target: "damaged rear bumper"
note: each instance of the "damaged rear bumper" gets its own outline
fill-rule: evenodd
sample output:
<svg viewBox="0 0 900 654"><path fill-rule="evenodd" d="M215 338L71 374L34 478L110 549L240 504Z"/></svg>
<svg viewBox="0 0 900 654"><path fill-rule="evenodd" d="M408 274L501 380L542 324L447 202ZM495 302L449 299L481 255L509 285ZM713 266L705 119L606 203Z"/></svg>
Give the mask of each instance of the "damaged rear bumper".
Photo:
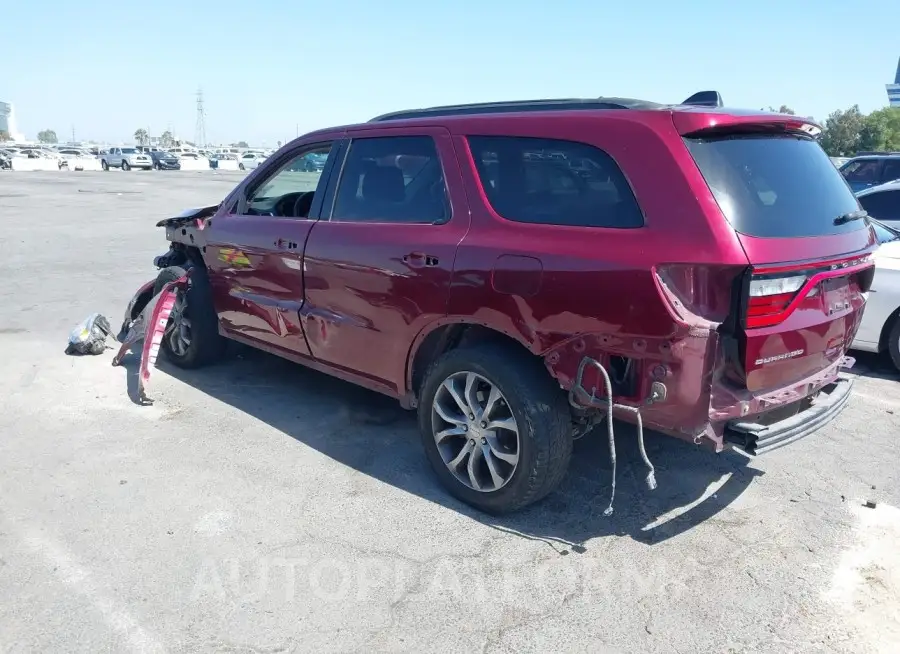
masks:
<svg viewBox="0 0 900 654"><path fill-rule="evenodd" d="M757 456L794 442L812 433L835 419L846 406L850 398L854 379L840 375L836 380L824 386L808 408L802 408L802 401L794 404L797 412L780 420L763 422L767 415L760 416L759 422L740 420L726 422L723 439L734 447L751 456Z"/></svg>

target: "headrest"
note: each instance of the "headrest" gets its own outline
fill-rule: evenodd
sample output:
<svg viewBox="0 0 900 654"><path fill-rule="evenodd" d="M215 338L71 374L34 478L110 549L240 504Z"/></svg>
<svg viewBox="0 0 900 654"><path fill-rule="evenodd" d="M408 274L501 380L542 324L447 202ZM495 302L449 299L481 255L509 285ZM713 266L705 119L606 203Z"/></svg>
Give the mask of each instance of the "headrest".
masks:
<svg viewBox="0 0 900 654"><path fill-rule="evenodd" d="M366 170L363 180L362 191L364 200L388 202L401 202L405 196L405 184L402 172L399 168L392 166L376 166Z"/></svg>

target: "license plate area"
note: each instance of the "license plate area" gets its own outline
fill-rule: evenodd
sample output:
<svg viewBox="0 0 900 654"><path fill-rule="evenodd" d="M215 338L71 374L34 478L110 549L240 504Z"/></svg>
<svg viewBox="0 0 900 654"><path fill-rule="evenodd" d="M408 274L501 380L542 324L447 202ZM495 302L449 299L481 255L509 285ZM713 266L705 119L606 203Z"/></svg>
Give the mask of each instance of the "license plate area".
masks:
<svg viewBox="0 0 900 654"><path fill-rule="evenodd" d="M824 309L827 315L831 316L842 313L850 309L852 305L849 280L846 276L841 278L829 279L823 280L822 285Z"/></svg>

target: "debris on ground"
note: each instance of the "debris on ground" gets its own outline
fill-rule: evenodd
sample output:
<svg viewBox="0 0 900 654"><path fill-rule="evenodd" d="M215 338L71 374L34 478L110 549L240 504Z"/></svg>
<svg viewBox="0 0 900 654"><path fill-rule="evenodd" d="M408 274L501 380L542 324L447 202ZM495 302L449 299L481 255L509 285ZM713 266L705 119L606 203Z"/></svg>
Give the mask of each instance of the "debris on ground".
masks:
<svg viewBox="0 0 900 654"><path fill-rule="evenodd" d="M74 354L83 355L89 354L98 355L104 352L107 348L106 340L111 335L111 326L107 318L98 313L93 313L83 321L70 333L67 347L65 353L70 355Z"/></svg>

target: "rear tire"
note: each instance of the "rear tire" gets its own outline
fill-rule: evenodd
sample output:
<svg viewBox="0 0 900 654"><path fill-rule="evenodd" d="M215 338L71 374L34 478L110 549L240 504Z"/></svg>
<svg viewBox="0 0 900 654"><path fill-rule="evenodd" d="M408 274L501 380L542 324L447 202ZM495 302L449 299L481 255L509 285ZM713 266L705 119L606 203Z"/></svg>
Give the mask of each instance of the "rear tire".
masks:
<svg viewBox="0 0 900 654"><path fill-rule="evenodd" d="M888 352L891 360L895 368L900 372L900 316L896 316L893 326L888 337Z"/></svg>
<svg viewBox="0 0 900 654"><path fill-rule="evenodd" d="M438 479L454 497L487 513L500 514L518 510L543 498L558 486L568 467L573 445L570 411L564 394L539 362L514 347L492 343L453 349L433 363L423 381L418 412L420 433L427 457ZM472 386L476 409L468 415L455 399L447 384L465 401L466 387L472 378L477 380ZM438 445L436 434L453 432ZM476 456L466 455L464 450L475 452ZM474 458L475 462L470 469L469 461ZM485 408L493 403L494 411ZM478 414L484 410L484 420Z"/></svg>
<svg viewBox="0 0 900 654"><path fill-rule="evenodd" d="M218 333L218 320L213 303L211 288L206 270L196 266L191 272L188 289L180 300L186 304L183 315L169 319L177 322L173 329L167 328L167 335L163 340L161 348L170 362L179 367L188 369L201 367L215 362L223 356L226 344L225 339ZM154 296L158 294L167 283L178 279L186 274L185 269L177 266L173 266L161 270L154 286ZM180 322L186 319L186 324Z"/></svg>

